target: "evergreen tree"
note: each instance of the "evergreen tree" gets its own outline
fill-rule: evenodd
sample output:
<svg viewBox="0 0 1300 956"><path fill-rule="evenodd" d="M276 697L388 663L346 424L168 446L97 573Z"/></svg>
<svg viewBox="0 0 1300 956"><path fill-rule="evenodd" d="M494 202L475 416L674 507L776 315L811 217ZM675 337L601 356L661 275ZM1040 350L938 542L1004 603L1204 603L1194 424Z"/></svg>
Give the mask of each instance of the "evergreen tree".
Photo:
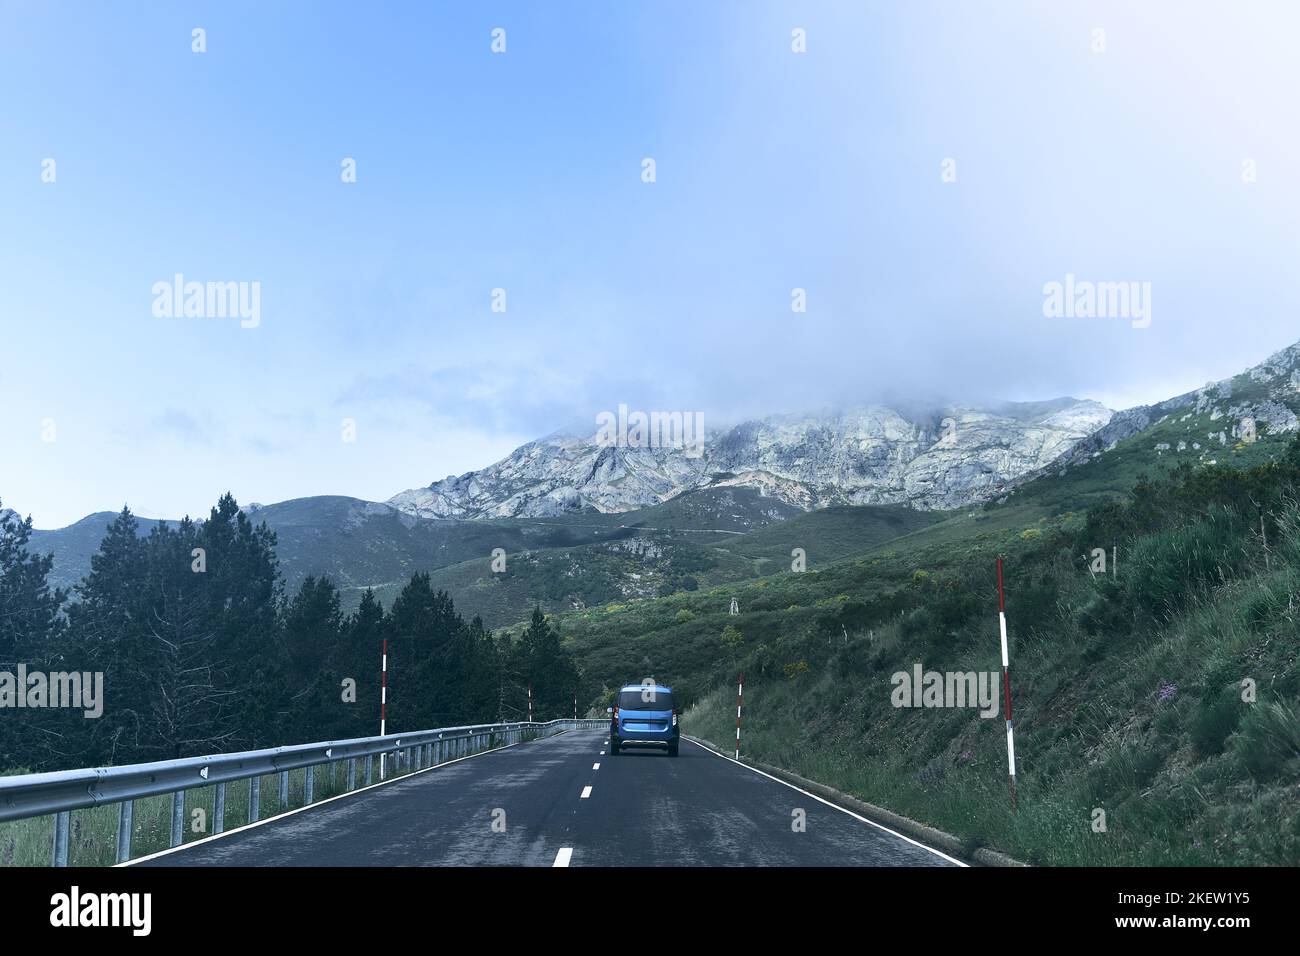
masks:
<svg viewBox="0 0 1300 956"><path fill-rule="evenodd" d="M152 719L141 737L147 759L181 757L228 749L237 739L239 710L238 691L231 686L232 660L215 641L224 618L224 606L205 571L196 570L194 552L203 539L200 528L187 516L173 529L165 523L156 525L146 540L147 576L141 635L128 633L129 646L140 646L143 652L141 673Z"/></svg>
<svg viewBox="0 0 1300 956"><path fill-rule="evenodd" d="M113 763L122 751L131 759L140 753L142 729L147 725L150 707L141 677L148 666L141 622L145 593L145 546L138 534L138 522L126 506L107 527L98 552L91 557L91 572L74 588L77 600L68 607L69 633L67 663L80 669L103 673L106 701L103 715L91 725L83 754L86 763Z"/></svg>
<svg viewBox="0 0 1300 956"><path fill-rule="evenodd" d="M24 520L11 512L0 510L0 669L14 670L20 662L37 669L48 669L49 663L62 658L64 629L58 612L65 593L48 585L48 575L53 563L53 555L37 556L29 551L32 522L30 516ZM74 725L71 713L52 710L5 710L0 710L0 767L25 767L32 770L49 769L51 756L74 750L77 744L69 737L85 733L85 728Z"/></svg>
<svg viewBox="0 0 1300 956"><path fill-rule="evenodd" d="M537 605L534 610L529 626L514 649L517 667L532 686L533 716L538 721L557 719L572 715L572 699L578 687L578 673L568 653L562 648L558 632L552 628L548 619Z"/></svg>
<svg viewBox="0 0 1300 956"><path fill-rule="evenodd" d="M48 575L53 565L53 555L39 556L31 554L28 547L32 528L32 518L21 519L12 512L0 510L0 662L16 662L25 658L42 659L50 655L53 640L60 634L59 608L65 597L64 591L49 588Z"/></svg>
<svg viewBox="0 0 1300 956"><path fill-rule="evenodd" d="M344 641L339 650L336 666L340 680L350 678L356 682L356 701L345 706L346 723L343 737L373 736L378 733L380 713L380 676L382 643L387 633L388 621L383 606L376 598L372 589L368 588L363 594L357 610L346 620Z"/></svg>
<svg viewBox="0 0 1300 956"><path fill-rule="evenodd" d="M276 536L264 523L254 527L229 493L224 494L203 524L198 546L204 549L206 574L215 613L213 659L223 662L222 683L229 693L229 716L235 732L230 744L240 750L281 744L282 726L289 717L291 696L284 693L287 663L283 645L277 634L277 610L282 589L275 550Z"/></svg>
<svg viewBox="0 0 1300 956"><path fill-rule="evenodd" d="M301 742L344 737L348 721L336 668L343 646L344 619L338 590L328 578L308 575L295 596L283 609L282 626L288 680L284 691L292 695L293 739Z"/></svg>

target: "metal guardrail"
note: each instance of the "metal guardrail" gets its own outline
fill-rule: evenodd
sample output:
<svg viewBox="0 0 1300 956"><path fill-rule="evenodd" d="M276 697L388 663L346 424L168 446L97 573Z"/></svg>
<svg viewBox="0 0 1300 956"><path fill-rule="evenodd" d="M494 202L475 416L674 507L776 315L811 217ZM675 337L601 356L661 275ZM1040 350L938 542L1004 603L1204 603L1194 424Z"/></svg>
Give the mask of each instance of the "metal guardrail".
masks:
<svg viewBox="0 0 1300 956"><path fill-rule="evenodd" d="M0 777L0 822L55 814L52 865L68 866L70 811L119 803L116 862L130 860L134 800L169 793L173 794L170 847L182 845L186 790L216 785L212 834L224 832L226 783L249 780L249 824L260 819L260 777L279 774L280 806L288 804L288 771L306 767L304 806L313 803L314 767L347 762L346 793L357 788L357 761L364 758L364 785L373 783L373 757L394 754L399 769L418 770L521 741L531 734L546 736L554 732L608 726L604 719L568 719L545 722L518 722L443 728L415 732L127 765Z"/></svg>

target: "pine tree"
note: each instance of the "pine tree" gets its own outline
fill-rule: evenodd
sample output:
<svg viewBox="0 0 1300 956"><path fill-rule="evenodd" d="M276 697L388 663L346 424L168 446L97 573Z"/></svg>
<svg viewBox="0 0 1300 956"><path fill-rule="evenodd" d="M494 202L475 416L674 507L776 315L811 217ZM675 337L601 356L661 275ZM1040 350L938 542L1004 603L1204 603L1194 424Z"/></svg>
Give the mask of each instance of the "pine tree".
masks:
<svg viewBox="0 0 1300 956"><path fill-rule="evenodd" d="M0 511L0 662L16 662L24 658L43 659L49 654L52 642L60 632L59 609L66 596L62 590L49 588L48 575L53 565L53 555L39 556L31 554L28 547L32 529L32 518L20 519L12 512Z"/></svg>
<svg viewBox="0 0 1300 956"><path fill-rule="evenodd" d="M0 510L0 669L11 669L21 662L37 669L47 669L49 664L62 659L64 628L58 612L66 595L59 589L51 589L47 579L53 564L53 555L37 556L29 552L32 518L19 519L14 513ZM74 718L66 711L49 710L25 711L0 711L0 767L24 767L35 770L50 769L51 757L76 747L71 737L87 732L79 713Z"/></svg>
<svg viewBox="0 0 1300 956"><path fill-rule="evenodd" d="M146 543L139 537L137 520L125 505L108 528L97 553L91 557L91 571L75 588L77 600L68 606L70 660L85 669L103 673L106 698L103 716L94 721L81 763L111 763L144 758L145 737L149 732L152 708L145 676L155 670L154 647L145 630L148 602Z"/></svg>
<svg viewBox="0 0 1300 956"><path fill-rule="evenodd" d="M389 621L389 713L392 729L417 730L449 724L464 716L460 685L464 679L465 655L461 636L465 626L450 597L443 591L433 592L428 573L416 573L394 602Z"/></svg>
<svg viewBox="0 0 1300 956"><path fill-rule="evenodd" d="M226 714L235 731L230 744L240 750L280 744L281 727L290 717L291 696L285 693L286 653L277 629L281 584L275 549L276 535L263 522L255 528L228 492L218 502L203 525L197 547L203 547L214 616L213 660L221 662L220 684L228 692Z"/></svg>
<svg viewBox="0 0 1300 956"><path fill-rule="evenodd" d="M551 720L571 716L573 696L578 686L578 674L569 654L562 648L558 632L551 627L548 619L537 605L533 612L529 626L514 649L518 665L532 687L534 720Z"/></svg>
<svg viewBox="0 0 1300 956"><path fill-rule="evenodd" d="M239 730L237 692L229 683L233 662L217 644L216 637L222 621L222 603L205 571L195 570L193 554L203 537L199 528L187 516L172 530L166 523L155 526L146 542L148 581L143 629L151 645L144 674L152 721L145 736L152 759L195 755L228 749L236 739Z"/></svg>
<svg viewBox="0 0 1300 956"><path fill-rule="evenodd" d="M282 629L287 659L288 683L284 691L292 694L293 740L303 742L347 736L349 717L345 710L336 669L344 643L343 631L344 620L338 591L329 578L309 576L303 582L297 594L283 609Z"/></svg>

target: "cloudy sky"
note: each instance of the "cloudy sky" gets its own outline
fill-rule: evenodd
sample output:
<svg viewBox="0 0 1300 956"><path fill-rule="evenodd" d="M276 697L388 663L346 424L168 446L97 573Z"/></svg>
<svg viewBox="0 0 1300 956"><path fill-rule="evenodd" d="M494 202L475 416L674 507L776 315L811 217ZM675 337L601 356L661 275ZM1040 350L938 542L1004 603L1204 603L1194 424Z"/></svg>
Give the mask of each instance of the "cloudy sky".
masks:
<svg viewBox="0 0 1300 956"><path fill-rule="evenodd" d="M705 411L707 422L898 396L951 399L1093 397L1116 408L1166 397L1234 373L1299 338L1300 158L1299 6L1291 3L735 2L449 3L0 3L0 318L0 499L49 528L127 503L144 516L200 515L228 488L244 503L332 493L375 499L493 462L524 441L617 407ZM1043 286L1072 274L1085 281L1151 283L1149 328L1122 318L1045 317ZM154 286L181 273L187 281L260 283L257 327L232 318L156 316ZM791 311L793 288L806 289L807 312ZM205 30L206 52L193 52L193 28ZM806 53L792 51L793 30L805 31ZM356 182L342 182L344 160L355 160ZM495 28L505 30L505 53L492 52ZM505 312L493 311L493 289L505 289Z"/></svg>

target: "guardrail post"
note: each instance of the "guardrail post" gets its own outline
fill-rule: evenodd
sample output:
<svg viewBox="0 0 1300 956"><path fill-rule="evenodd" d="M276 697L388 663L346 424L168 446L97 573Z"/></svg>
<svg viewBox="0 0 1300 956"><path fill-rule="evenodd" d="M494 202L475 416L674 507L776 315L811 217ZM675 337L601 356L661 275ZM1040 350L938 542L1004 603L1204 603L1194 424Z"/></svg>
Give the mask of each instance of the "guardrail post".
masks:
<svg viewBox="0 0 1300 956"><path fill-rule="evenodd" d="M56 813L55 820L53 847L53 867L68 867L69 847L70 811Z"/></svg>
<svg viewBox="0 0 1300 956"><path fill-rule="evenodd" d="M226 799L225 782L216 783L214 804L213 834L219 834L224 832L224 822Z"/></svg>
<svg viewBox="0 0 1300 956"><path fill-rule="evenodd" d="M174 848L180 845L183 839L185 790L173 791L172 799L170 846Z"/></svg>
<svg viewBox="0 0 1300 956"><path fill-rule="evenodd" d="M409 772L413 767L413 756L414 748L408 747L406 750L406 754L405 758L406 768Z"/></svg>
<svg viewBox="0 0 1300 956"><path fill-rule="evenodd" d="M132 834L134 800L124 800L119 805L119 816L117 837L116 862L123 863L130 859L130 853Z"/></svg>
<svg viewBox="0 0 1300 956"><path fill-rule="evenodd" d="M368 787L372 782L372 755L367 755L365 763L365 783Z"/></svg>
<svg viewBox="0 0 1300 956"><path fill-rule="evenodd" d="M256 775L250 778L250 798L248 813L248 822L253 823L258 821L260 817L260 777Z"/></svg>
<svg viewBox="0 0 1300 956"><path fill-rule="evenodd" d="M309 765L306 769L305 794L304 805L308 805L313 802L314 784L314 765Z"/></svg>
<svg viewBox="0 0 1300 956"><path fill-rule="evenodd" d="M355 789L356 783L356 758L349 758L348 765L346 788L349 791Z"/></svg>
<svg viewBox="0 0 1300 956"><path fill-rule="evenodd" d="M279 808L281 812L286 809L289 801L289 775L288 771L281 771L279 775Z"/></svg>

